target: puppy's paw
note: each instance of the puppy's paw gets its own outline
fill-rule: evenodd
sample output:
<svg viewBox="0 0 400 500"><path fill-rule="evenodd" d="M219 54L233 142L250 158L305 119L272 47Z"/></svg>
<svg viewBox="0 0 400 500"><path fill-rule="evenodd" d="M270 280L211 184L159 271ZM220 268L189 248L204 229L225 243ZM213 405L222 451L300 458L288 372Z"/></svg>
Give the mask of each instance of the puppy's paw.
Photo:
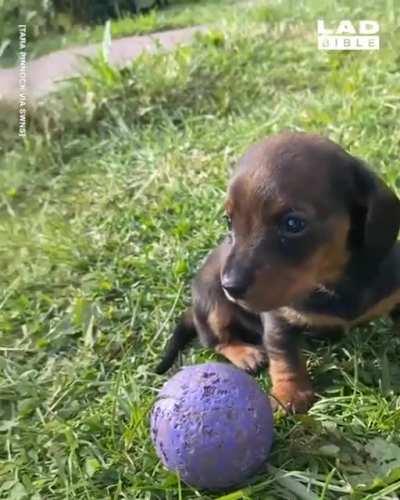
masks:
<svg viewBox="0 0 400 500"><path fill-rule="evenodd" d="M316 397L310 385L303 386L292 382L285 382L277 385L273 388L271 398L271 404L274 410L281 408L288 413L297 413L301 414L306 413L315 401Z"/></svg>
<svg viewBox="0 0 400 500"><path fill-rule="evenodd" d="M229 344L219 345L216 350L235 365L240 368L250 373L255 373L266 364L266 353L262 347L250 344L242 343L233 343Z"/></svg>

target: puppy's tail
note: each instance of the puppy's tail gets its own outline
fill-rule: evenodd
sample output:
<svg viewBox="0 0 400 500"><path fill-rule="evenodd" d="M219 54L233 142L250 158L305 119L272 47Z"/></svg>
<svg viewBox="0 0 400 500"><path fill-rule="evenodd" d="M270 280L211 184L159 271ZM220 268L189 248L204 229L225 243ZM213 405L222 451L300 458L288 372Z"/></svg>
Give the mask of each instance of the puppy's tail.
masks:
<svg viewBox="0 0 400 500"><path fill-rule="evenodd" d="M192 310L188 309L184 314L173 332L172 336L168 342L165 352L160 363L156 366L155 371L158 374L162 374L168 370L172 366L180 351L182 351L197 335L194 323Z"/></svg>

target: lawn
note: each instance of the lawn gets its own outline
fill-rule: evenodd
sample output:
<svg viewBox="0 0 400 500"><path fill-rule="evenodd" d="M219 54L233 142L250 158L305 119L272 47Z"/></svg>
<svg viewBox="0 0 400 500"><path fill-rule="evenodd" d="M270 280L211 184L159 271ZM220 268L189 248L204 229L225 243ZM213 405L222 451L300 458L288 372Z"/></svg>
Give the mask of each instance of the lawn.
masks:
<svg viewBox="0 0 400 500"><path fill-rule="evenodd" d="M111 31L114 39L128 36L148 34L154 32L216 22L220 19L233 19L238 16L243 9L243 5L240 0L225 0L221 2L217 0L172 0L168 6L137 15L126 13L122 13L121 17L111 21ZM58 31L50 32L34 40L28 40L28 49L27 58L33 59L54 51L94 43L98 43L102 41L104 30L104 23L94 23L90 25L72 24L72 20L66 15L59 15L58 19L60 27ZM0 66L7 67L15 65L17 61L15 43L12 43L0 57ZM152 2L142 2L143 5L148 5Z"/></svg>
<svg viewBox="0 0 400 500"><path fill-rule="evenodd" d="M254 499L397 499L400 489L400 337L388 320L381 319L364 328L355 329L348 338L336 344L307 344L310 371L320 397L307 416L275 416L275 439L269 466L242 489L211 494L190 489L160 465L149 438L149 413L157 392L167 378L155 375L153 371L177 317L189 301L189 282L204 257L224 233L223 198L231 165L251 142L283 129L312 131L327 135L355 154L366 159L399 194L400 42L395 30L400 18L394 1L360 1L247 3L240 16L233 16L189 46L168 54L141 57L129 68L118 71L99 60L93 63L91 75L78 80L35 112L27 139L23 143L4 125L0 131L0 267L3 275L0 296L0 498L9 499ZM316 18L332 20L365 18L380 20L382 49L377 52L328 53L316 50ZM210 351L194 346L186 351L178 364L190 364L218 358ZM258 381L267 392L269 379L261 373Z"/></svg>

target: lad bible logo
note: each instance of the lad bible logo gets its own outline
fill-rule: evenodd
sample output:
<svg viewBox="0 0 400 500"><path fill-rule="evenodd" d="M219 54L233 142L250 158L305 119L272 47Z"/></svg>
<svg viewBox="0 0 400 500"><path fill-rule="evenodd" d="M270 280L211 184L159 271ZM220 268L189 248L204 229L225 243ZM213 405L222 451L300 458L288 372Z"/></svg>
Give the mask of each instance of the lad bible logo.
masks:
<svg viewBox="0 0 400 500"><path fill-rule="evenodd" d="M328 24L323 20L317 20L318 44L319 50L379 50L380 46L380 39L378 34L380 28L378 21L368 20L362 20L358 22L353 22L349 20L343 20L336 24Z"/></svg>

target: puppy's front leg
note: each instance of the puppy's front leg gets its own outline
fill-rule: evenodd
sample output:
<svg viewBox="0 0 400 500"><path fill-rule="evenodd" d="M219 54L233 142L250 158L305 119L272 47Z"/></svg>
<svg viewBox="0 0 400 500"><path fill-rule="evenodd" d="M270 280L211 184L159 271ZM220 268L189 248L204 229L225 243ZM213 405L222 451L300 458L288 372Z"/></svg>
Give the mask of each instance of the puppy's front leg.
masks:
<svg viewBox="0 0 400 500"><path fill-rule="evenodd" d="M240 334L245 334L244 327L241 321L239 307L227 300L223 293L218 292L204 289L202 291L202 300L199 300L198 291L197 287L194 303L194 314L195 322L201 343L205 346L214 348L216 352L222 355L238 367L252 373L257 372L260 367L265 365L265 352L262 345L257 345L250 343L244 341ZM207 290L207 294L203 293ZM207 300L203 299L207 296Z"/></svg>
<svg viewBox="0 0 400 500"><path fill-rule="evenodd" d="M282 405L285 410L296 413L304 413L309 409L315 398L311 383L306 368L305 362L301 355L299 344L301 329L288 323L284 320L273 313L262 313L262 319L264 331L263 338L269 361L269 371L272 383L272 402L275 407L278 404Z"/></svg>
<svg viewBox="0 0 400 500"><path fill-rule="evenodd" d="M238 367L250 372L256 372L260 367L265 365L265 352L263 346L253 344L244 339L250 336L259 340L261 344L261 324L258 316L245 312L236 304L228 300L223 291L220 281L221 254L223 254L225 242L211 252L193 282L193 307L194 321L201 343L205 346L214 348L216 352L222 355Z"/></svg>

